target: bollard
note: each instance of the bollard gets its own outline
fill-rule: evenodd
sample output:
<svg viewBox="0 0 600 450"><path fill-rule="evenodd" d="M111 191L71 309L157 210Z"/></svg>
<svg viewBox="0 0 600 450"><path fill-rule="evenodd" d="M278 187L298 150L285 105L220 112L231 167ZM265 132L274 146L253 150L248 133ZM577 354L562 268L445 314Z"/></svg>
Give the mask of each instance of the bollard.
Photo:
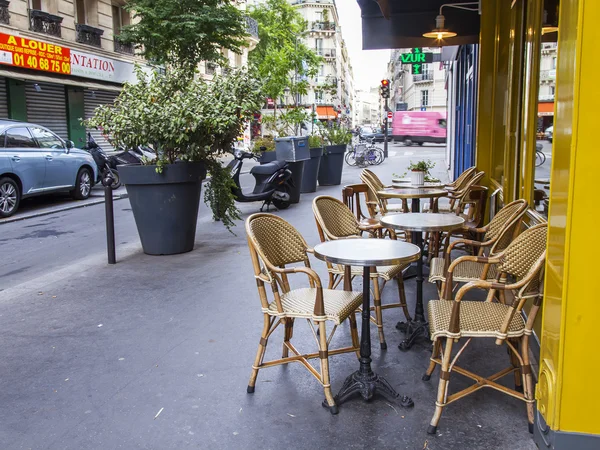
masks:
<svg viewBox="0 0 600 450"><path fill-rule="evenodd" d="M106 222L107 244L108 264L116 264L115 236L114 225L114 213L113 204L112 185L114 181L112 174L108 173L105 178L102 179L102 183L104 187L105 197L105 212Z"/></svg>

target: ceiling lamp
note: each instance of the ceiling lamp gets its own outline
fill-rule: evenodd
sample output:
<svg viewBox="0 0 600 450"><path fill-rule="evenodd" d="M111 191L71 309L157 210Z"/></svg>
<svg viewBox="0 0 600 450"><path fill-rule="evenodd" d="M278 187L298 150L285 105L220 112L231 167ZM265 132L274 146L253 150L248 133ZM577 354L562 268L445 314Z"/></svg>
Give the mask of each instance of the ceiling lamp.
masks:
<svg viewBox="0 0 600 450"><path fill-rule="evenodd" d="M457 36L457 33L449 30L445 28L445 17L442 13L442 9L445 7L449 7L471 11L479 11L479 2L468 2L466 3L450 3L441 5L440 8L439 13L435 19L436 23L436 27L430 32L424 33L423 37L435 39L439 41L447 38L451 38ZM477 8L473 8L474 5L477 5Z"/></svg>

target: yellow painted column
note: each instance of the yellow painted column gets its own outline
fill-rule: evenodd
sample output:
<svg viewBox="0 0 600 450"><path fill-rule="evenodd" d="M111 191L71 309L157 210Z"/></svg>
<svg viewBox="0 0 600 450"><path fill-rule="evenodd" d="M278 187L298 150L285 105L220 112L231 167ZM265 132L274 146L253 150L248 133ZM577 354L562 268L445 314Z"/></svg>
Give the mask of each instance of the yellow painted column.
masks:
<svg viewBox="0 0 600 450"><path fill-rule="evenodd" d="M596 27L600 20L600 2L596 0L561 0L560 9L553 151L551 178L548 255L546 270L539 381L536 390L537 407L539 414L536 419L535 440L540 448L577 449L600 449L600 415L598 405L600 394L600 360L597 355L597 348L600 312L600 296L596 284L599 275L600 265L595 261L599 246L595 231L600 220L597 202L598 163L600 159L598 147L598 106L600 102L600 90L598 86L600 35Z"/></svg>

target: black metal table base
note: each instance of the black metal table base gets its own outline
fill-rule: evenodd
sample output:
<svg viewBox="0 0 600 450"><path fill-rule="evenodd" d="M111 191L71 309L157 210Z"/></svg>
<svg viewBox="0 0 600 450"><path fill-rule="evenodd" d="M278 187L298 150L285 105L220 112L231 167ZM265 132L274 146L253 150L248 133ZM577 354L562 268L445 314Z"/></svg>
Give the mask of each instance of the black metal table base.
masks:
<svg viewBox="0 0 600 450"><path fill-rule="evenodd" d="M410 407L414 406L414 402L410 397L406 396L401 397L385 379L377 374L371 371L364 373L360 369L347 377L340 391L335 398L336 404L339 405L357 394L361 395L365 401L369 401L378 393L390 401L398 402L402 407ZM323 406L328 407L327 402L324 401Z"/></svg>
<svg viewBox="0 0 600 450"><path fill-rule="evenodd" d="M429 323L424 320L413 320L409 322L399 322L396 324L396 328L401 331L405 333L407 336L398 346L399 349L405 351L410 349L418 338L422 336L428 339L429 335Z"/></svg>

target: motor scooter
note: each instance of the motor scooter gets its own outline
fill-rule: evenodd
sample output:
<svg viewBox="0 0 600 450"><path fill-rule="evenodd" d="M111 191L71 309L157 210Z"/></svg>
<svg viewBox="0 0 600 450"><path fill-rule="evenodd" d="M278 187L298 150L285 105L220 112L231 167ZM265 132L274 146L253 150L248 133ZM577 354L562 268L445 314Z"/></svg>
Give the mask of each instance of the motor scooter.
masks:
<svg viewBox="0 0 600 450"><path fill-rule="evenodd" d="M288 208L290 204L290 194L292 186L291 173L288 167L288 162L276 161L262 165L253 167L250 172L255 179L255 185L252 192L244 193L241 187L240 180L240 175L244 159L257 159L255 154L243 151L235 151L233 160L226 166L231 169L232 177L235 183L235 188L232 189L237 202L248 202L263 201L260 211L266 206L268 211L271 204L278 210Z"/></svg>
<svg viewBox="0 0 600 450"><path fill-rule="evenodd" d="M118 189L121 185L120 179L117 168L117 164L126 164L127 162L115 156L108 156L96 142L90 133L87 134L87 143L83 148L91 154L98 168L98 176L95 182L97 183L106 178L109 174L114 181L111 185L112 189Z"/></svg>

